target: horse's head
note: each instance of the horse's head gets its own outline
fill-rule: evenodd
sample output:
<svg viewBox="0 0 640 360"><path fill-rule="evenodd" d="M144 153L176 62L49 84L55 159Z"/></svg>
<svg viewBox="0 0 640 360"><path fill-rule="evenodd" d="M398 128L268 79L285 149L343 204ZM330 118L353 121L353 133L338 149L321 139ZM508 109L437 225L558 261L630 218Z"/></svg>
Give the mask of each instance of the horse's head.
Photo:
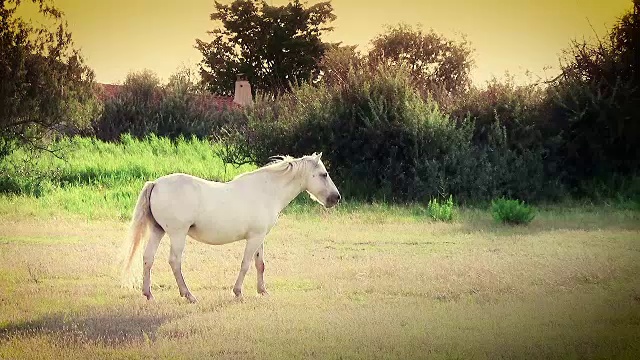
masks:
<svg viewBox="0 0 640 360"><path fill-rule="evenodd" d="M329 208L335 206L341 198L340 194L321 160L322 153L317 154L315 153L312 155L304 157L312 164L307 172L306 186L306 190L310 195L312 199Z"/></svg>

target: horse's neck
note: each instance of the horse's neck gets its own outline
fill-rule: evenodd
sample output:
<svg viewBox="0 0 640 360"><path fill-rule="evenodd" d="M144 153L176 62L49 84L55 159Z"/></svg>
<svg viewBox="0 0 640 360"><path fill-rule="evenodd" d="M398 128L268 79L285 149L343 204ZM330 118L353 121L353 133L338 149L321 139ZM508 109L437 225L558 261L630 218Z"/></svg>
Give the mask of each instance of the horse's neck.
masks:
<svg viewBox="0 0 640 360"><path fill-rule="evenodd" d="M298 195L304 190L303 188L302 177L292 174L284 175L273 172L265 171L252 176L260 176L262 179L256 179L259 186L251 185L254 189L259 188L261 193L259 197L268 201L273 202L275 209L279 212L283 209Z"/></svg>
<svg viewBox="0 0 640 360"><path fill-rule="evenodd" d="M272 188L270 189L272 194L276 200L277 208L278 212L285 208L289 203L303 191L302 177L295 174L287 175L270 174L272 181L269 183Z"/></svg>

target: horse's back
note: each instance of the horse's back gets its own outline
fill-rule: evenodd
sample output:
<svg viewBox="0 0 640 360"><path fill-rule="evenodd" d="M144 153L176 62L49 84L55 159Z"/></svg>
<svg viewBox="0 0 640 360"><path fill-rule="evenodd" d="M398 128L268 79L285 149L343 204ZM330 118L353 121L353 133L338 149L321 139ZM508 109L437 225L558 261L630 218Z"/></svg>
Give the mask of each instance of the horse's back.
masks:
<svg viewBox="0 0 640 360"><path fill-rule="evenodd" d="M150 197L150 203L151 211L155 220L167 231L174 229L180 229L187 228L196 220L200 203L202 188L210 185L208 181L191 175L180 173L176 173L161 177L157 179Z"/></svg>

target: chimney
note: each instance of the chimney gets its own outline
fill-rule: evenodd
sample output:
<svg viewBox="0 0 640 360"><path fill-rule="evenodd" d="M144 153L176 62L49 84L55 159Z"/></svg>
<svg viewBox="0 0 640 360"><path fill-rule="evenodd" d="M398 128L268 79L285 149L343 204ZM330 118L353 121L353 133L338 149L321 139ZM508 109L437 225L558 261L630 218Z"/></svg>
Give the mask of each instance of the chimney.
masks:
<svg viewBox="0 0 640 360"><path fill-rule="evenodd" d="M247 78L244 73L237 74L237 79L235 85L235 89L234 98L233 102L241 106L252 105L253 101L251 91L251 87Z"/></svg>

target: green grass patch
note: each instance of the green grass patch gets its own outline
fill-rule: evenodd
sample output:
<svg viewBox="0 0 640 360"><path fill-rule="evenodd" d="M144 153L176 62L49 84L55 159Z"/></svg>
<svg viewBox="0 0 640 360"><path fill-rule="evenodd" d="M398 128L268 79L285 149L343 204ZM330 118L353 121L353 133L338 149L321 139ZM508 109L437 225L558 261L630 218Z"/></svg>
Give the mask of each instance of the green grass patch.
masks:
<svg viewBox="0 0 640 360"><path fill-rule="evenodd" d="M4 170L0 176L0 213L9 213L19 208L25 215L48 216L59 214L77 214L90 219L101 218L111 219L128 218L144 182L172 173L181 172L216 181L227 181L239 174L256 168L250 165L235 167L224 163L216 154L216 144L194 138L172 140L152 136L144 140L138 140L125 135L120 143L106 143L95 139L77 137L61 140L54 144L59 157L46 153L28 162L30 154L20 151L13 153L6 162Z"/></svg>
<svg viewBox="0 0 640 360"><path fill-rule="evenodd" d="M181 172L216 181L229 181L239 174L256 168L252 165L234 166L223 162L215 153L219 145L197 139L178 139L174 141L153 136L143 140L135 139L129 136L124 136L121 143L107 143L95 139L76 137L61 140L54 145L62 159L45 152L28 167L8 167L6 172L0 173L0 214L14 218L29 217L45 218L74 216L83 219L128 220L144 182L172 173ZM304 193L299 196L285 209L283 213L316 215L334 212L342 214L365 213L373 222L388 221L407 216L412 217L417 221L424 221L431 215L421 204L409 204L365 203L346 199L335 209L325 210ZM24 164L30 155L18 150L9 157L8 164ZM451 206L446 202L438 208L443 216L451 216Z"/></svg>
<svg viewBox="0 0 640 360"><path fill-rule="evenodd" d="M455 215L455 210L452 195L451 195L445 200L439 202L437 198L434 198L430 200L427 207L428 213L431 218L435 220L442 221L452 221Z"/></svg>
<svg viewBox="0 0 640 360"><path fill-rule="evenodd" d="M511 199L500 198L492 201L491 211L494 219L498 222L515 225L525 225L530 223L535 218L536 214L535 209L522 201Z"/></svg>

